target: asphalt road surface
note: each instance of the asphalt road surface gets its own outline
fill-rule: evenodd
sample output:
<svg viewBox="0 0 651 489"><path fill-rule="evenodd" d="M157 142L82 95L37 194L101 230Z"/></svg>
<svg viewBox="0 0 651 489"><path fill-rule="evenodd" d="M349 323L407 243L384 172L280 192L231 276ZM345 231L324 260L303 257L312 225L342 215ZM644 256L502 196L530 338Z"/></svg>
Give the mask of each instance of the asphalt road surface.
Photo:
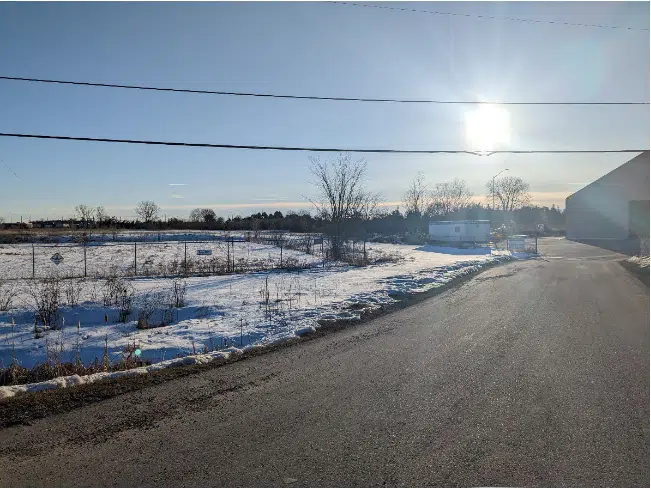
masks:
<svg viewBox="0 0 651 489"><path fill-rule="evenodd" d="M649 289L616 262L622 256L586 245L552 239L541 242L543 258L492 268L459 287L414 306L358 326L293 347L131 393L66 413L0 431L0 486L510 486L649 486Z"/></svg>

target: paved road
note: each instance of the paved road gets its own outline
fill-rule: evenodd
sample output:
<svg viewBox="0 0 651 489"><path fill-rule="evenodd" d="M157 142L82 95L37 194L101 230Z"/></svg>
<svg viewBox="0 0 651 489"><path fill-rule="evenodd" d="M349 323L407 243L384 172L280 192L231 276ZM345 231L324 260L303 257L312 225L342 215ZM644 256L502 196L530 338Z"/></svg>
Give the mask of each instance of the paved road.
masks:
<svg viewBox="0 0 651 489"><path fill-rule="evenodd" d="M514 263L486 271L457 289L385 317L298 346L122 396L61 415L0 431L0 486L115 486L432 486L649 486L649 289L615 262L621 256L561 239L542 242L543 259Z"/></svg>

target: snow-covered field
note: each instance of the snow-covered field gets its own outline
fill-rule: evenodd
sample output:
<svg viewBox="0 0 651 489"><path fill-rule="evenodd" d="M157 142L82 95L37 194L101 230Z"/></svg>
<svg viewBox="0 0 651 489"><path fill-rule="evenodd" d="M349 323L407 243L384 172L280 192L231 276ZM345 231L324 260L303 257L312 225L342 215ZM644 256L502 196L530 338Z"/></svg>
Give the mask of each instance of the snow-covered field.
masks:
<svg viewBox="0 0 651 489"><path fill-rule="evenodd" d="M135 243L92 242L86 247L74 243L40 244L33 247L29 244L0 244L0 278L31 278L33 274L39 279L55 273L65 277L84 277L84 253L86 262L86 274L90 277L104 276L112 272L122 275L130 275L134 274L148 276L156 275L160 276L176 274L182 271L186 256L191 272L202 273L210 273L225 267L227 263L234 262L236 270L266 270L293 262L296 267L307 268L321 263L322 257L286 249L281 250L274 246L249 242L236 241L231 244L224 241L198 242L194 241L186 243L178 240L160 241L147 241ZM57 252L64 260L56 265L51 259ZM210 250L212 255L197 255L197 250Z"/></svg>
<svg viewBox="0 0 651 489"><path fill-rule="evenodd" d="M56 351L64 362L74 360L78 348L84 364L102 358L106 340L111 359L118 359L128 345L136 345L142 352L142 357L156 363L182 355L257 344L268 344L286 339L318 327L318 322L358 318L363 311L396 301L408 294L429 290L491 263L512 259L512 255L486 248L468 249L369 243L367 252L401 256L398 262L359 267L336 264L291 272L276 270L264 272L187 278L186 305L179 308L158 308L149 321L150 326L160 324L167 314L166 326L136 329L136 321L139 308L153 292L170 292L173 279L161 278L127 278L135 290L133 312L125 323L118 322L118 307L104 307L101 300L105 279L88 279L83 282L80 305L60 308L65 324L61 330L45 330L40 338L35 338L33 305L28 290L29 280L13 281L19 293L10 312L0 312L0 361L7 367L14 357L27 368L44 361ZM97 246L96 270L112 265L129 266L129 257L121 261L121 255L108 246ZM278 248L250 243L236 243L236 253L279 259ZM284 256L292 256L300 261L321 263L321 257L284 249ZM178 257L178 244L155 245L168 246L168 252ZM14 266L23 267L18 258Z"/></svg>

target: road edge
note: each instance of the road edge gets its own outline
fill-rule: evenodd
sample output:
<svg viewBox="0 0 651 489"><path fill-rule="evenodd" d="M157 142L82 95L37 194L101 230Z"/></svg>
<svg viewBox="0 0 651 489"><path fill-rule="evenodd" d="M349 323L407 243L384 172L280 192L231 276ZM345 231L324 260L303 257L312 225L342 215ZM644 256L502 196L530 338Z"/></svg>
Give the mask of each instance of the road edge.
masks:
<svg viewBox="0 0 651 489"><path fill-rule="evenodd" d="M618 262L622 267L648 287L649 287L650 275L648 267L641 267L637 264L630 261L626 259L627 260L621 260Z"/></svg>

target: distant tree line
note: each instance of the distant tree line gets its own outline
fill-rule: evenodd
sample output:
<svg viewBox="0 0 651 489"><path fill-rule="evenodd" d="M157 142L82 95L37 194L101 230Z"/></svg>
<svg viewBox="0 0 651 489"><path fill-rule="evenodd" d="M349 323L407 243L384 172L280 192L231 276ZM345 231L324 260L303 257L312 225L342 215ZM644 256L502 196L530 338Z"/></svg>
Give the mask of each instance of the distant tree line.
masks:
<svg viewBox="0 0 651 489"><path fill-rule="evenodd" d="M485 199L483 203L477 201L464 180L459 179L428 185L423 174L417 174L404 193L402 211L398 208L391 210L380 207L381 196L367 189L367 164L363 159L355 160L349 154L343 153L330 160L310 158L315 196L310 199L316 212L259 212L244 217L239 215L225 219L209 208L197 208L191 211L188 219L172 218L160 220L160 208L154 201L141 201L135 209L138 220L123 220L108 216L103 206L76 205L75 215L82 227L136 229L153 229L252 231L283 230L293 232L320 232L331 236L335 254L339 243L347 239L364 239L376 235L404 236L409 235L427 236L430 220L490 220L494 229L502 228L506 232L562 232L565 227L563 212L554 206L549 207L532 205L529 184L517 176L507 176L487 182Z"/></svg>

